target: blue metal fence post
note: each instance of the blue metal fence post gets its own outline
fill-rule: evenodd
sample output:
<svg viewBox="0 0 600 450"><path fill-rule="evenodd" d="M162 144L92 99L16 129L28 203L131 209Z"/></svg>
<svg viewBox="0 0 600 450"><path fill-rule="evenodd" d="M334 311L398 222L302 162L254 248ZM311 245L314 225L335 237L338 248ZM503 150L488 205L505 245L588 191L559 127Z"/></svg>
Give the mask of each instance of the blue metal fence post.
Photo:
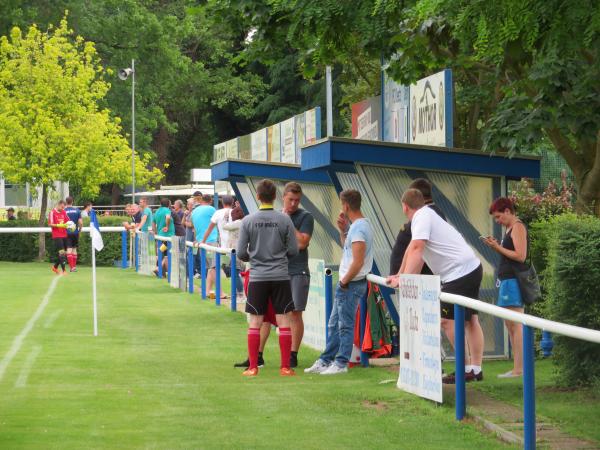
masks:
<svg viewBox="0 0 600 450"><path fill-rule="evenodd" d="M163 278L163 266L162 268L163 253L161 249L161 247L163 243L162 241L156 241L157 243L157 262L158 274L158 278Z"/></svg>
<svg viewBox="0 0 600 450"><path fill-rule="evenodd" d="M524 446L525 450L532 450L536 448L536 426L535 403L535 377L534 360L535 356L534 345L534 329L527 325L523 325L523 389L524 411Z"/></svg>
<svg viewBox="0 0 600 450"><path fill-rule="evenodd" d="M543 352L543 357L548 357L552 356L552 350L554 345L552 335L552 333L547 331L542 331L542 338L540 344L540 346Z"/></svg>
<svg viewBox="0 0 600 450"><path fill-rule="evenodd" d="M220 260L221 254L215 251L215 302L216 306L220 306L221 302L221 267Z"/></svg>
<svg viewBox="0 0 600 450"><path fill-rule="evenodd" d="M128 232L127 230L123 230L121 233L121 255L122 259L121 268L125 270L128 266L128 255L127 248L128 240L127 236Z"/></svg>
<svg viewBox="0 0 600 450"><path fill-rule="evenodd" d="M369 293L369 289L367 289L367 293L361 298L360 303L360 356L361 364L364 368L369 366L369 358L367 353L362 351L363 345L364 337L366 329L367 309L367 301Z"/></svg>
<svg viewBox="0 0 600 450"><path fill-rule="evenodd" d="M238 273L237 275L236 255L235 250L232 250L231 255L230 263L231 267L230 271L231 283L231 311L237 311L237 281Z"/></svg>
<svg viewBox="0 0 600 450"><path fill-rule="evenodd" d="M167 242L167 274L169 284L171 280L171 275L172 255L172 242Z"/></svg>
<svg viewBox="0 0 600 450"><path fill-rule="evenodd" d="M330 341L329 340L329 320L332 312L333 300L333 282L332 271L330 268L326 268L325 271L325 320L326 338L326 342Z"/></svg>
<svg viewBox="0 0 600 450"><path fill-rule="evenodd" d="M137 233L135 235L134 247L135 255L134 260L135 258L135 269L137 273L139 270L139 251L138 253L139 247L139 237Z"/></svg>
<svg viewBox="0 0 600 450"><path fill-rule="evenodd" d="M465 314L464 307L459 305L454 305L455 335L455 387L456 391L455 406L455 414L457 420L463 420L465 416L466 412L465 374Z"/></svg>
<svg viewBox="0 0 600 450"><path fill-rule="evenodd" d="M202 300L207 298L206 291L206 251L204 248L200 248L201 256L201 265L200 269L201 275L201 296Z"/></svg>
<svg viewBox="0 0 600 450"><path fill-rule="evenodd" d="M194 259L193 248L188 246L187 251L187 263L188 285L188 292L193 295L194 287L194 283L193 285L194 277Z"/></svg>

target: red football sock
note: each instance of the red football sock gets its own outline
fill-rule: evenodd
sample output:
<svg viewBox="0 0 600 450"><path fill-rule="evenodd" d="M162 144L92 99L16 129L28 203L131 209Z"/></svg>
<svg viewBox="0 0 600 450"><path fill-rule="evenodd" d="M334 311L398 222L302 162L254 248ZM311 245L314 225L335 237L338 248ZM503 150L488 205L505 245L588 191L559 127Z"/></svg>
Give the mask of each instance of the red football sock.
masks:
<svg viewBox="0 0 600 450"><path fill-rule="evenodd" d="M71 269L73 269L74 265L73 260L73 255L71 254L67 254L67 258L68 264Z"/></svg>
<svg viewBox="0 0 600 450"><path fill-rule="evenodd" d="M77 260L78 256L77 254L72 254L73 268L75 268L77 264Z"/></svg>
<svg viewBox="0 0 600 450"><path fill-rule="evenodd" d="M248 343L249 367L251 369L258 367L258 356L260 341L260 328L249 328L247 337Z"/></svg>
<svg viewBox="0 0 600 450"><path fill-rule="evenodd" d="M285 328L279 327L279 341L281 357L281 368L290 368L290 357L292 341L292 336L290 328Z"/></svg>

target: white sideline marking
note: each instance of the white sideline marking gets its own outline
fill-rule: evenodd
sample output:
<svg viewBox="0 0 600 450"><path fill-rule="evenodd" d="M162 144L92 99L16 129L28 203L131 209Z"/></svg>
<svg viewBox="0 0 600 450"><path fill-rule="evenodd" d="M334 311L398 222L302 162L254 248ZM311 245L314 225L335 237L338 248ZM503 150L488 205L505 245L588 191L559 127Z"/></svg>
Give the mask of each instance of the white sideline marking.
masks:
<svg viewBox="0 0 600 450"><path fill-rule="evenodd" d="M41 352L42 348L41 346L35 346L27 357L24 363L20 373L15 383L15 388L22 388L26 387L28 378L32 368L38 356Z"/></svg>
<svg viewBox="0 0 600 450"><path fill-rule="evenodd" d="M16 336L9 350L0 362L0 380L1 382L8 366L14 357L19 351L25 339L43 312L51 297L60 278L61 277L55 277L49 287L40 304L34 314L29 320L19 335Z"/></svg>
<svg viewBox="0 0 600 450"><path fill-rule="evenodd" d="M57 310L46 320L44 324L44 328L50 328L53 324L58 318L62 312L62 310Z"/></svg>

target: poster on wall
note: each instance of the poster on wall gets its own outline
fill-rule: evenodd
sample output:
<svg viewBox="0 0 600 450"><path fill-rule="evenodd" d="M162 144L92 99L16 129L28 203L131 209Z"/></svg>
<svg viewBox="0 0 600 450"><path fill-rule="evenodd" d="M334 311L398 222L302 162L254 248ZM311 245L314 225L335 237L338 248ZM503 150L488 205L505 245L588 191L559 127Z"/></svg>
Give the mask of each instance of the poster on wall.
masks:
<svg viewBox="0 0 600 450"><path fill-rule="evenodd" d="M294 164L296 156L295 151L295 132L294 127L295 123L295 119L293 117L289 119L281 122L281 137L282 155L281 162L285 163Z"/></svg>
<svg viewBox="0 0 600 450"><path fill-rule="evenodd" d="M267 132L266 128L264 128L251 134L251 159L255 161L267 161Z"/></svg>
<svg viewBox="0 0 600 450"><path fill-rule="evenodd" d="M384 94L383 117L383 140L387 142L405 143L409 143L409 115L410 89L408 86L400 85L384 73Z"/></svg>
<svg viewBox="0 0 600 450"><path fill-rule="evenodd" d="M326 330L327 326L325 308L325 261L321 260L309 258L310 283L308 299L306 309L303 314L304 328L304 335L302 343L316 350L321 351L325 350L326 340Z"/></svg>
<svg viewBox="0 0 600 450"><path fill-rule="evenodd" d="M305 113L305 143L308 144L315 142L321 138L320 133L320 106L310 110Z"/></svg>
<svg viewBox="0 0 600 450"><path fill-rule="evenodd" d="M267 128L267 137L268 159L270 161L277 162L281 162L281 152L280 129L280 123L274 125Z"/></svg>
<svg viewBox="0 0 600 450"><path fill-rule="evenodd" d="M452 110L453 106L452 97L452 71L447 69L443 71L422 79L410 87L410 133L411 143L435 146L453 147Z"/></svg>
<svg viewBox="0 0 600 450"><path fill-rule="evenodd" d="M238 159L239 157L238 138L235 138L225 142L226 152L227 158L230 159Z"/></svg>
<svg viewBox="0 0 600 450"><path fill-rule="evenodd" d="M295 117L295 150L296 154L295 163L301 164L301 148L306 142L306 131L305 112L296 116Z"/></svg>
<svg viewBox="0 0 600 450"><path fill-rule="evenodd" d="M239 158L245 160L252 160L251 141L251 135L246 135L238 138L239 154Z"/></svg>
<svg viewBox="0 0 600 450"><path fill-rule="evenodd" d="M228 158L227 157L227 152L226 143L224 142L213 146L215 147L214 148L213 155L213 162L218 162L223 161Z"/></svg>
<svg viewBox="0 0 600 450"><path fill-rule="evenodd" d="M381 96L373 97L352 105L352 137L356 139L371 140L375 141L380 140L381 124Z"/></svg>
<svg viewBox="0 0 600 450"><path fill-rule="evenodd" d="M397 385L400 389L437 402L442 403L442 382L439 293L440 295L440 276L408 275L401 275L400 280L399 291L400 339L400 371Z"/></svg>

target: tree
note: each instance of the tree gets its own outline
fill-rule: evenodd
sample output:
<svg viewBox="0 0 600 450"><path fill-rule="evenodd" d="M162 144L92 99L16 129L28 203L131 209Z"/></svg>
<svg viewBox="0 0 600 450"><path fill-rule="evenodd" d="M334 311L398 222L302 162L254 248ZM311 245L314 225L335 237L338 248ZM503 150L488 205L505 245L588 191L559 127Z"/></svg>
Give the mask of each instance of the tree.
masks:
<svg viewBox="0 0 600 450"><path fill-rule="evenodd" d="M111 182L126 183L131 177L131 150L122 134L119 119L112 116L109 110L100 106L110 86L105 77L110 74L103 69L93 44L75 36L69 28L65 16L57 28L49 28L45 33L32 25L24 36L19 28L13 28L10 35L0 38L0 170L8 181L42 187L40 225L44 223L49 192L54 182L60 180L79 184L84 195L92 196L98 193L101 184ZM158 171L147 169L148 160L137 155L136 177L140 182L155 181L160 175ZM40 255L45 250L40 239Z"/></svg>

